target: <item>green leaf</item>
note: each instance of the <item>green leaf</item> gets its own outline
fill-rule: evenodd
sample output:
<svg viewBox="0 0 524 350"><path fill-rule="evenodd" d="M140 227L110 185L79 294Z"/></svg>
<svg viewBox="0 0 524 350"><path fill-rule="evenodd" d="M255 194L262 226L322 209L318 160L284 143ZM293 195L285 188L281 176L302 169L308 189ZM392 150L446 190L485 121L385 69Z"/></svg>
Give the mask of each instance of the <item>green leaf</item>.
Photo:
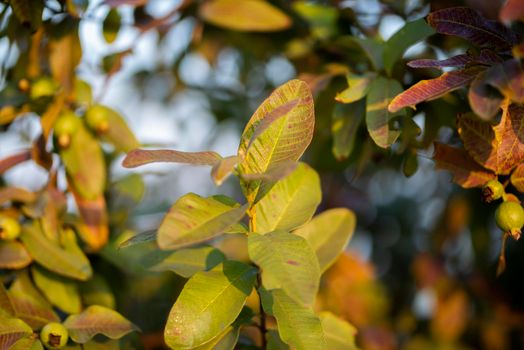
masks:
<svg viewBox="0 0 524 350"><path fill-rule="evenodd" d="M296 161L300 158L311 141L313 134L315 120L314 115L313 97L307 84L299 80L292 80L278 88L260 105L246 126L242 135L238 151L241 161L238 167L239 175L253 174L263 174L287 162ZM248 182L242 181L243 190L249 202L253 202L256 198L258 189L260 185L259 181Z"/></svg>
<svg viewBox="0 0 524 350"><path fill-rule="evenodd" d="M328 210L316 216L309 222L292 233L301 236L306 239L316 253L319 263L320 268L322 272L326 271L329 266L334 263L337 258L344 250L352 236L356 225L356 216L351 210L342 208Z"/></svg>
<svg viewBox="0 0 524 350"><path fill-rule="evenodd" d="M106 172L104 156L101 148L97 141L84 126L80 124L77 131L71 137L71 141L68 147L60 150L60 156L65 166L68 178L72 185L78 192L81 197L88 199L95 199L104 193L106 178Z"/></svg>
<svg viewBox="0 0 524 350"><path fill-rule="evenodd" d="M27 337L33 333L32 329L23 321L19 319L13 318L5 318L0 315L0 349L12 349L11 346L21 339Z"/></svg>
<svg viewBox="0 0 524 350"><path fill-rule="evenodd" d="M287 344L283 342L279 335L277 330L273 330L271 329L266 333L267 343L267 350L289 350L290 348Z"/></svg>
<svg viewBox="0 0 524 350"><path fill-rule="evenodd" d="M402 87L398 81L393 79L389 79L384 77L379 77L371 83L367 97L366 116L366 122L369 133L371 137L377 145L383 148L387 148L393 144L401 133L397 130L391 129L390 122L394 117L400 115L400 112L392 113L388 111L388 106L391 100L397 95L402 92Z"/></svg>
<svg viewBox="0 0 524 350"><path fill-rule="evenodd" d="M30 29L32 33L36 32L42 23L42 15L44 7L44 0L16 0L10 2L11 7L16 17L21 24L26 27Z"/></svg>
<svg viewBox="0 0 524 350"><path fill-rule="evenodd" d="M365 98L356 102L348 104L336 104L333 111L332 118L331 130L333 137L333 145L332 150L336 159L340 161L347 159L351 154L353 150L358 129L362 121L364 120L366 111L366 103Z"/></svg>
<svg viewBox="0 0 524 350"><path fill-rule="evenodd" d="M420 19L407 23L398 31L385 42L383 55L384 67L388 75L390 75L394 65L402 56L407 49L414 44L430 35L434 34L435 30L427 24L424 18L420 18Z"/></svg>
<svg viewBox="0 0 524 350"><path fill-rule="evenodd" d="M36 265L31 268L33 279L36 285L45 296L52 304L68 314L77 313L81 311L82 307L79 291L77 283L71 280L52 273Z"/></svg>
<svg viewBox="0 0 524 350"><path fill-rule="evenodd" d="M60 246L46 238L38 227L38 223L35 222L31 225L24 225L21 239L34 260L55 273L68 277L80 280L86 280L90 278L92 274L92 270L88 259L76 244L66 250L61 248Z"/></svg>
<svg viewBox="0 0 524 350"><path fill-rule="evenodd" d="M279 230L289 231L307 222L313 215L321 200L321 195L320 180L318 174L310 167L304 163L300 163L298 167L288 176L274 185L264 197L253 207L256 215L256 228L253 230L259 233L264 233Z"/></svg>
<svg viewBox="0 0 524 350"><path fill-rule="evenodd" d="M199 272L189 279L170 312L164 334L167 345L174 349L186 349L202 345L214 338L226 329L239 315L248 297L251 293L255 281L257 270L250 266L236 261L226 261L211 270L206 272Z"/></svg>
<svg viewBox="0 0 524 350"><path fill-rule="evenodd" d="M338 93L335 98L338 102L349 104L357 101L365 97L369 91L370 85L375 78L377 73L369 72L363 75L360 75L349 73L346 76L348 87L344 90Z"/></svg>
<svg viewBox="0 0 524 350"><path fill-rule="evenodd" d="M15 310L8 293L6 289L3 284L4 283L0 283L0 317L4 317L9 318L13 316L15 316Z"/></svg>
<svg viewBox="0 0 524 350"><path fill-rule="evenodd" d="M159 262L150 268L150 270L157 271L172 271L183 277L188 278L200 271L207 271L226 260L225 255L219 250L210 246L201 246L203 247L198 247L182 249L176 251L164 258Z"/></svg>
<svg viewBox="0 0 524 350"><path fill-rule="evenodd" d="M0 269L20 269L26 267L33 261L23 244L18 241L0 241Z"/></svg>
<svg viewBox="0 0 524 350"><path fill-rule="evenodd" d="M115 298L111 289L107 281L101 275L95 274L92 278L85 282L81 284L80 290L81 292L81 298L84 305L97 305L104 306L113 310L116 306Z"/></svg>
<svg viewBox="0 0 524 350"><path fill-rule="evenodd" d="M356 350L358 349L355 343L355 337L357 332L356 328L347 322L337 317L329 312L323 312L319 315L321 322L326 342L326 348L332 350Z"/></svg>
<svg viewBox="0 0 524 350"><path fill-rule="evenodd" d="M11 350L44 350L44 348L36 333L26 338L23 338L19 340L13 345L8 349Z"/></svg>
<svg viewBox="0 0 524 350"><path fill-rule="evenodd" d="M15 312L15 316L25 321L32 329L37 330L50 322L59 322L59 317L56 315L48 301L38 292L31 281L27 271L17 273L17 277L9 290L9 297Z"/></svg>
<svg viewBox="0 0 524 350"><path fill-rule="evenodd" d="M62 323L67 329L72 340L78 343L83 344L87 342L97 334L101 334L113 339L118 339L129 333L139 329L117 312L102 306L94 305L89 307L79 314L70 316Z"/></svg>
<svg viewBox="0 0 524 350"><path fill-rule="evenodd" d="M297 1L292 4L293 9L302 17L306 19L309 24L312 36L319 39L326 39L337 34L337 23L339 16L339 12L336 7L304 1Z"/></svg>
<svg viewBox="0 0 524 350"><path fill-rule="evenodd" d="M291 27L292 21L284 12L263 0L244 0L240 2L233 0L211 0L203 3L199 7L199 16L204 20L214 25L228 29L240 31L263 32L279 31Z"/></svg>
<svg viewBox="0 0 524 350"><path fill-rule="evenodd" d="M314 313L312 309L298 304L281 289L271 291L271 310L277 320L278 330L282 340L297 350L318 350L327 349L320 320Z"/></svg>
<svg viewBox="0 0 524 350"><path fill-rule="evenodd" d="M241 220L247 209L247 204L241 207L226 205L215 197L203 198L193 193L189 193L181 197L171 208L164 218L158 230L158 236L157 238L159 247L164 250L175 249L206 241L223 233Z"/></svg>
<svg viewBox="0 0 524 350"><path fill-rule="evenodd" d="M125 168L132 168L151 163L162 162L184 163L184 164L213 166L223 158L217 153L212 151L198 152L185 152L173 150L149 150L135 149L127 154L122 164Z"/></svg>
<svg viewBox="0 0 524 350"><path fill-rule="evenodd" d="M276 231L262 235L253 232L248 237L248 248L250 259L262 269L262 280L264 288L268 290L281 289L285 291L289 297L293 299L298 303L305 305L312 305L318 292L320 276L320 268L314 251L305 239L301 237L285 231Z"/></svg>
<svg viewBox="0 0 524 350"><path fill-rule="evenodd" d="M108 13L103 23L103 35L107 43L112 43L117 37L118 33L120 29L121 21L121 17L116 9L112 8Z"/></svg>
<svg viewBox="0 0 524 350"><path fill-rule="evenodd" d="M119 244L119 248L123 248L130 247L135 245L140 244L151 242L153 242L157 240L158 234L157 230L151 230L143 232L142 232L138 234L131 237L123 242Z"/></svg>
<svg viewBox="0 0 524 350"><path fill-rule="evenodd" d="M238 340L240 333L240 327L229 326L221 333L216 337L210 341L200 346L192 348L192 350L233 350Z"/></svg>

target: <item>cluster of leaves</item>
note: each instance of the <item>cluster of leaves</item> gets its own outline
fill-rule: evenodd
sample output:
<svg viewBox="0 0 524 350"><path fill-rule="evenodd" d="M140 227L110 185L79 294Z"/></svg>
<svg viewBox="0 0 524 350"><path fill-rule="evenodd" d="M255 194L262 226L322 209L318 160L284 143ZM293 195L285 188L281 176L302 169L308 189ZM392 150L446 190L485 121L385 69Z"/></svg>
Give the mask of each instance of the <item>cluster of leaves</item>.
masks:
<svg viewBox="0 0 524 350"><path fill-rule="evenodd" d="M233 349L237 343L241 328L256 323L260 329L263 347L274 348L316 349L355 348L353 326L329 313L316 314L313 310L321 275L339 256L352 235L356 222L354 214L346 208L332 209L312 218L321 200L320 182L317 173L306 164L298 161L311 141L314 127L313 98L306 83L299 80L292 80L278 88L264 101L251 118L242 135L237 155L223 157L212 151L191 153L169 150L135 150L129 153L122 164L127 167L134 167L153 162L172 162L212 166L211 175L216 184L221 184L231 173L238 177L247 203L242 205L231 198L221 195L204 198L194 193L187 194L178 199L163 219L156 235L144 234L130 238L124 246L155 239L160 249L171 251L152 267L156 270L172 270L189 279L172 308L164 332L166 344L174 349ZM247 236L247 251L251 263L231 260L214 247L197 245L224 234ZM276 329L268 327L267 316L275 317L277 325ZM254 306L245 306L248 298L260 299ZM241 221L247 214L248 227Z"/></svg>
<svg viewBox="0 0 524 350"><path fill-rule="evenodd" d="M76 77L75 70L80 61L82 52L78 36L79 19L69 16L41 20L43 8L51 3L42 1L11 1L9 6L3 4L2 19L6 26L1 30L11 39L9 45L27 46L28 50L24 52L10 72L0 98L0 126L4 131L23 119L38 118L39 132L28 148L0 160L0 175L23 163L31 162L47 172L47 183L36 192L3 184L0 190L0 349L42 349L42 343L38 338L38 333L47 324L61 322L70 334L69 348L97 349L102 348L119 348L118 340L94 339L98 333L113 339L118 339L138 328L115 310L116 302L108 283L99 275L94 273L89 254L93 254L105 246L109 238L110 225L119 225L123 222L108 215L107 195L113 190L113 203L117 197L114 191L127 181L142 182L137 176L109 185L108 162L119 153L138 147L138 142L122 118L116 111L93 102L89 85ZM116 216L118 210L128 211L139 199L126 201L110 208ZM66 185L59 185L61 176L66 179ZM70 198L74 199L75 206L67 203ZM128 196L120 190L120 197Z"/></svg>

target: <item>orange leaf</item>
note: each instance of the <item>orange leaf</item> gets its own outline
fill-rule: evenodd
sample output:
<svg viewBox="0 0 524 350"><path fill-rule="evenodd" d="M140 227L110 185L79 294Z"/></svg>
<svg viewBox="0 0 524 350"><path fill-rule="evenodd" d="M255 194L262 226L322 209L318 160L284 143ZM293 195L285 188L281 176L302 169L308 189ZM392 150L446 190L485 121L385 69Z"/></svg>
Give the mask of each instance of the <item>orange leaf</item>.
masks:
<svg viewBox="0 0 524 350"><path fill-rule="evenodd" d="M433 157L436 162L436 168L443 169L452 172L453 176L453 181L464 188L469 188L482 186L490 180L496 178L495 173L483 168L472 159L464 149L455 148L444 144L435 143L435 153Z"/></svg>
<svg viewBox="0 0 524 350"><path fill-rule="evenodd" d="M471 114L460 115L457 122L458 130L466 149L476 162L488 169L492 170L496 173L506 175L516 166L524 160L524 145L521 140L524 138L524 122L521 120L524 113L524 106L514 104L508 105L507 101L502 107L503 111L502 117L499 124L494 126L477 118Z"/></svg>
<svg viewBox="0 0 524 350"><path fill-rule="evenodd" d="M514 187L520 192L524 192L524 163L522 163L514 170L511 176L511 182Z"/></svg>
<svg viewBox="0 0 524 350"><path fill-rule="evenodd" d="M107 242L109 233L108 224L108 219L105 200L104 196L102 195L95 199L87 199L83 198L75 191L73 191L74 196L77 204L82 221L79 228L80 228L79 233L82 239L91 249L96 251L102 248Z"/></svg>

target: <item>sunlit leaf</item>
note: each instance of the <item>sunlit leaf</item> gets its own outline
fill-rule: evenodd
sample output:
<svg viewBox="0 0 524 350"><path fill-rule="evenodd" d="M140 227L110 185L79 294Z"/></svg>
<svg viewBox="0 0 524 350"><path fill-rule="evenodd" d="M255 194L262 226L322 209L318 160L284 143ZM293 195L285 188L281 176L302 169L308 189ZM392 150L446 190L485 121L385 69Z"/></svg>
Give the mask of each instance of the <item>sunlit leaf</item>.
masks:
<svg viewBox="0 0 524 350"><path fill-rule="evenodd" d="M326 344L320 320L309 307L302 306L291 298L281 289L271 291L271 300L265 304L264 308L271 307L268 311L274 315L277 321L278 329L281 339L286 343L290 345L295 349L300 350L312 350L325 349Z"/></svg>
<svg viewBox="0 0 524 350"><path fill-rule="evenodd" d="M0 269L20 269L29 265L32 261L32 259L25 248L20 242L16 241L0 241Z"/></svg>
<svg viewBox="0 0 524 350"><path fill-rule="evenodd" d="M118 339L127 334L138 329L137 327L117 312L102 306L96 305L92 305L85 309L82 313L70 316L62 323L67 329L71 338L76 342L82 344L86 343L96 335L101 334L113 339Z"/></svg>
<svg viewBox="0 0 524 350"><path fill-rule="evenodd" d="M356 216L351 210L343 208L338 208L325 211L315 217L309 222L292 233L294 233L305 238L316 253L321 271L325 271L338 257L344 250L352 236L356 225Z"/></svg>
<svg viewBox="0 0 524 350"><path fill-rule="evenodd" d="M254 230L261 234L277 230L289 231L307 222L313 215L321 200L320 180L318 175L314 170L304 163L299 163L299 166L289 175L274 185L262 199L253 207L256 217L256 226Z"/></svg>
<svg viewBox="0 0 524 350"><path fill-rule="evenodd" d="M248 297L251 293L256 278L256 269L248 265L234 261L227 261L206 272L198 272L187 282L170 312L164 334L167 345L174 349L192 348L206 343L224 331L239 315Z"/></svg>
<svg viewBox="0 0 524 350"><path fill-rule="evenodd" d="M49 62L52 74L55 80L59 83L67 94L73 92L74 86L75 70L82 58L82 50L78 33L78 25L79 21L76 19L70 19L71 26L66 35L51 40L49 44L50 51L49 56Z"/></svg>
<svg viewBox="0 0 524 350"><path fill-rule="evenodd" d="M217 336L210 341L202 345L192 348L192 350L231 350L235 349L235 346L238 340L240 333L240 327L230 326L227 328Z"/></svg>
<svg viewBox="0 0 524 350"><path fill-rule="evenodd" d="M501 9L499 15L500 21L506 22L524 19L524 3L519 0L507 0Z"/></svg>
<svg viewBox="0 0 524 350"><path fill-rule="evenodd" d="M38 337L36 333L33 333L32 336L27 337L19 340L13 345L8 349L10 350L44 350L44 347Z"/></svg>
<svg viewBox="0 0 524 350"><path fill-rule="evenodd" d="M353 150L358 129L365 117L366 109L366 101L363 99L353 103L343 105L341 104L336 104L333 111L332 118L331 130L333 138L333 143L332 150L336 159L340 161L347 159L349 157Z"/></svg>
<svg viewBox="0 0 524 350"><path fill-rule="evenodd" d="M498 22L489 20L481 16L476 10L465 7L455 7L453 8L447 8L430 13L426 18L427 22L439 33L459 36L480 47L490 47L501 50L508 49L518 41L516 35L508 28Z"/></svg>
<svg viewBox="0 0 524 350"><path fill-rule="evenodd" d="M493 171L498 174L507 174L516 166L524 160L524 145L520 141L524 136L524 123L522 119L524 112L524 108L522 105L512 104L507 107L507 102L503 107L503 114L499 124L494 126L487 122L481 120L470 114L460 115L457 119L457 125L459 133L464 143L465 148L475 161L484 167Z"/></svg>
<svg viewBox="0 0 524 350"><path fill-rule="evenodd" d="M393 118L401 114L400 112L388 110L388 106L394 97L402 91L400 83L396 80L383 77L378 77L371 83L367 97L366 114L366 123L369 134L376 144L382 148L386 148L392 145L396 140L400 134L400 132L391 128L390 123Z"/></svg>
<svg viewBox="0 0 524 350"><path fill-rule="evenodd" d="M293 298L297 302L303 305L312 305L318 291L320 276L320 272L319 265L313 250L305 239L285 231L276 231L263 235L252 233L248 237L248 248L250 259L262 269L262 281L263 285L266 290L283 289L289 297Z"/></svg>
<svg viewBox="0 0 524 350"><path fill-rule="evenodd" d="M284 163L298 160L302 155L312 139L314 126L314 112L312 95L306 83L299 80L292 80L278 88L260 105L246 126L242 135L238 151L238 155L241 159L238 169L241 175L266 173L272 169ZM256 181L248 183L243 183L243 188L247 198L251 203L255 200L260 183Z"/></svg>
<svg viewBox="0 0 524 350"><path fill-rule="evenodd" d="M82 306L78 286L76 282L52 273L36 265L31 268L31 269L34 282L39 289L54 306L69 314L77 313L81 311Z"/></svg>
<svg viewBox="0 0 524 350"><path fill-rule="evenodd" d="M482 167L477 163L471 157L465 150L438 143L435 143L435 153L433 157L436 162L436 167L442 169L450 171L453 175L453 181L459 185L465 188L479 187L484 185L490 180L496 178L496 174Z"/></svg>
<svg viewBox="0 0 524 350"><path fill-rule="evenodd" d="M519 164L512 173L511 176L511 182L514 187L520 192L524 193L524 164Z"/></svg>
<svg viewBox="0 0 524 350"><path fill-rule="evenodd" d="M19 340L32 334L32 329L23 321L19 319L13 318L5 318L2 316L0 316L0 349L12 349L12 345L16 343Z"/></svg>
<svg viewBox="0 0 524 350"><path fill-rule="evenodd" d="M9 201L16 202L28 203L35 202L37 198L36 193L27 190L22 188L14 187L4 187L0 189L0 205L5 203Z"/></svg>
<svg viewBox="0 0 524 350"><path fill-rule="evenodd" d="M447 72L436 78L427 80L422 80L418 82L405 91L399 94L389 103L388 110L391 112L395 112L405 107L412 107L421 102L436 99L450 92L468 84L481 72L486 68L477 65L469 68L448 72Z"/></svg>
<svg viewBox="0 0 524 350"><path fill-rule="evenodd" d="M395 63L399 60L408 48L419 41L434 33L435 33L434 29L425 22L424 18L420 18L420 19L407 23L387 40L384 45L383 59L386 72L390 75Z"/></svg>
<svg viewBox="0 0 524 350"><path fill-rule="evenodd" d="M225 255L219 250L210 246L201 246L203 247L188 248L175 251L151 267L150 270L155 271L172 271L183 277L188 278L200 271L207 271L226 260Z"/></svg>
<svg viewBox="0 0 524 350"><path fill-rule="evenodd" d="M213 166L223 158L218 153L210 151L202 152L184 152L172 150L147 150L137 149L128 153L123 162L123 166L127 168L132 168L151 163L160 162L167 162L182 163L194 165L204 165Z"/></svg>
<svg viewBox="0 0 524 350"><path fill-rule="evenodd" d="M199 6L199 16L204 20L214 25L228 29L240 31L266 32L283 30L291 26L292 22L290 18L282 11L264 0L244 0L240 2L233 0L210 0Z"/></svg>
<svg viewBox="0 0 524 350"><path fill-rule="evenodd" d="M361 99L366 96L369 91L370 85L375 77L376 77L376 73L369 73L362 75L357 75L352 73L348 73L346 79L348 84L348 88L336 94L335 100L336 100L342 103L352 103L357 101Z"/></svg>
<svg viewBox="0 0 524 350"><path fill-rule="evenodd" d="M16 317L21 319L29 325L32 329L36 330L51 322L59 322L59 317L56 315L48 301L40 294L34 286L27 272L25 271L17 274L17 277L9 289L9 298L12 304Z"/></svg>
<svg viewBox="0 0 524 350"><path fill-rule="evenodd" d="M238 156L230 156L222 159L217 162L212 168L211 172L211 176L215 184L219 186L233 173L239 161Z"/></svg>
<svg viewBox="0 0 524 350"><path fill-rule="evenodd" d="M223 233L241 220L247 209L247 205L241 206L232 206L225 204L219 199L215 197L203 198L193 193L189 193L181 197L171 208L164 218L158 230L157 242L161 249L174 249L206 241Z"/></svg>
<svg viewBox="0 0 524 350"><path fill-rule="evenodd" d="M356 350L358 349L355 343L355 339L357 331L355 327L331 313L329 312L323 312L319 315L326 342L326 348L334 350Z"/></svg>
<svg viewBox="0 0 524 350"><path fill-rule="evenodd" d="M77 223L79 230L79 234L82 240L88 245L90 249L96 251L102 248L107 242L109 234L108 220L105 199L103 193L96 198L88 199L81 197L75 190L73 193L81 219L81 221Z"/></svg>
<svg viewBox="0 0 524 350"><path fill-rule="evenodd" d="M60 247L55 243L46 238L42 233L36 222L32 225L24 225L21 237L22 241L33 258L36 261L48 269L63 276L81 280L87 280L92 274L92 270L89 261L79 248L73 250L71 249L67 250Z"/></svg>

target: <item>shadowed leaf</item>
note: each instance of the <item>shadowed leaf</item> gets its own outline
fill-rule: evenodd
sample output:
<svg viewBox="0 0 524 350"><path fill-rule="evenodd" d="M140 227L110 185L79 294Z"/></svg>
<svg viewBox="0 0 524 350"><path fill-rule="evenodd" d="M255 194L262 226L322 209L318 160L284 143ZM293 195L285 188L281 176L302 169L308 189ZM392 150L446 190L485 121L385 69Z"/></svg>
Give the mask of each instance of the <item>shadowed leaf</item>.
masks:
<svg viewBox="0 0 524 350"><path fill-rule="evenodd" d="M434 29L427 24L423 17L420 19L407 23L385 42L383 55L384 67L389 76L390 75L395 63L399 60L408 48L419 41L434 33L435 33Z"/></svg>
<svg viewBox="0 0 524 350"><path fill-rule="evenodd" d="M32 329L23 321L19 319L13 318L5 318L2 316L0 316L0 349L12 349L12 345L22 338L27 337L33 333Z"/></svg>
<svg viewBox="0 0 524 350"><path fill-rule="evenodd" d="M24 245L17 241L0 241L0 269L20 269L29 265L32 261L31 257L25 248Z"/></svg>
<svg viewBox="0 0 524 350"><path fill-rule="evenodd" d="M333 111L332 117L331 130L333 137L333 143L332 150L336 159L340 161L347 159L353 151L357 132L365 116L366 101L363 99L353 103L343 105L341 104L336 104Z"/></svg>
<svg viewBox="0 0 524 350"><path fill-rule="evenodd" d="M76 342L82 344L86 343L96 335L101 334L113 339L118 339L127 334L138 329L138 328L117 312L102 306L94 305L85 309L82 313L70 316L62 323L67 329L71 338Z"/></svg>
<svg viewBox="0 0 524 350"><path fill-rule="evenodd" d="M405 107L412 107L421 102L435 99L466 85L475 78L475 76L485 69L485 67L474 66L474 67L448 72L443 74L437 78L426 80L421 80L407 90L396 96L389 104L388 109L391 112L395 112Z"/></svg>
<svg viewBox="0 0 524 350"><path fill-rule="evenodd" d="M172 271L185 278L189 278L199 271L207 271L226 260L225 255L219 250L210 246L204 246L202 247L188 248L175 251L151 267L150 270L155 271Z"/></svg>
<svg viewBox="0 0 524 350"><path fill-rule="evenodd" d="M470 8L464 7L457 7L453 8L448 8L433 12L428 15L426 19L431 26L438 32L443 34L460 36L475 45L482 47L490 47L501 50L508 49L517 42L516 35L508 28L496 21L487 20L476 11Z"/></svg>
<svg viewBox="0 0 524 350"><path fill-rule="evenodd" d="M511 177L511 182L514 187L520 192L524 193L524 164L521 164L512 172Z"/></svg>
<svg viewBox="0 0 524 350"><path fill-rule="evenodd" d="M123 242L119 245L119 248L124 248L132 246L138 244L156 241L157 239L157 230L149 230L151 231L146 231L138 234L130 238Z"/></svg>
<svg viewBox="0 0 524 350"><path fill-rule="evenodd" d="M263 285L266 290L283 289L287 295L302 305L312 305L318 292L320 276L320 268L315 253L307 241L303 238L285 231L276 231L262 235L252 232L248 237L248 248L250 259L262 269L262 281Z"/></svg>
<svg viewBox="0 0 524 350"><path fill-rule="evenodd" d="M200 152L185 152L173 150L147 150L137 149L128 153L124 160L122 165L127 168L132 168L151 163L162 162L167 162L182 163L194 165L204 165L213 166L223 158L218 153L210 151Z"/></svg>
<svg viewBox="0 0 524 350"><path fill-rule="evenodd" d="M495 179L496 175L492 172L482 167L472 159L466 151L467 150L455 148L444 144L435 143L435 153L433 158L436 162L436 168L450 171L453 175L453 181L459 185L465 188L480 187L487 183L490 179Z"/></svg>
<svg viewBox="0 0 524 350"><path fill-rule="evenodd" d="M400 83L396 80L390 79L383 77L379 77L371 84L367 98L366 113L366 123L369 134L375 143L382 148L386 148L392 145L401 133L397 130L390 129L390 121L395 117L402 114L398 109L393 112L388 111L388 104L392 103L393 97L399 94L402 90Z"/></svg>
<svg viewBox="0 0 524 350"><path fill-rule="evenodd" d="M485 74L485 83L497 88L504 96L515 102L522 103L524 102L524 73L518 60L508 60L503 63L494 66L487 70Z"/></svg>
<svg viewBox="0 0 524 350"><path fill-rule="evenodd" d="M235 261L227 261L206 272L199 272L189 279L172 308L169 315L164 334L167 345L176 349L187 349L202 345L216 337L235 321L246 301L247 297L251 294L257 271L251 266Z"/></svg>
<svg viewBox="0 0 524 350"><path fill-rule="evenodd" d="M53 273L36 265L31 268L33 280L35 284L51 304L63 311L69 314L79 313L82 308L78 286L76 282Z"/></svg>
<svg viewBox="0 0 524 350"><path fill-rule="evenodd" d="M482 72L473 80L468 91L468 100L471 108L476 115L478 115L481 119L488 120L492 119L500 109L501 104L503 101L503 96L494 88L487 83L486 78L486 72Z"/></svg>
<svg viewBox="0 0 524 350"><path fill-rule="evenodd" d="M344 250L352 236L356 225L356 215L351 211L344 208L338 208L325 211L315 217L309 222L292 233L294 233L305 238L316 253L321 271L324 272L338 257Z"/></svg>
<svg viewBox="0 0 524 350"><path fill-rule="evenodd" d="M8 293L6 289L3 284L4 283L0 283L0 317L4 317L8 318L16 316L15 315L15 310Z"/></svg>
<svg viewBox="0 0 524 350"><path fill-rule="evenodd" d="M358 350L355 341L357 330L355 327L344 320L336 316L330 312L321 312L319 316L321 321L322 327L326 341L326 348L332 350Z"/></svg>
<svg viewBox="0 0 524 350"><path fill-rule="evenodd" d="M181 197L171 208L164 218L158 230L157 242L161 249L175 249L206 241L225 232L240 221L245 214L248 206L227 205L215 197L204 198L192 193L190 193Z"/></svg>
<svg viewBox="0 0 524 350"><path fill-rule="evenodd" d="M101 195L96 198L90 199L82 198L77 192L73 190L73 194L76 202L81 219L78 223L79 229L79 234L81 238L92 250L96 251L102 248L107 242L109 235L108 218L105 199L104 195Z"/></svg>
<svg viewBox="0 0 524 350"><path fill-rule="evenodd" d="M244 0L240 2L235 0L210 0L199 6L199 16L206 21L220 27L240 31L265 32L284 30L291 26L292 22L290 18L283 12L269 3L263 0Z"/></svg>
<svg viewBox="0 0 524 350"><path fill-rule="evenodd" d="M467 65L476 64L490 65L502 62L502 58L490 49L482 49L479 55L474 55L470 53L457 55L446 59L441 60L429 59L420 59L411 61L406 64L412 68L431 68L454 67L463 68Z"/></svg>
<svg viewBox="0 0 524 350"><path fill-rule="evenodd" d="M475 161L484 167L493 171L498 174L507 174L516 166L524 160L524 145L521 141L524 137L524 122L522 117L524 113L524 107L520 105L512 104L508 106L506 102L503 106L503 114L499 124L494 126L477 118L473 115L469 114L460 115L457 119L457 124L459 133L464 143L465 148Z"/></svg>

